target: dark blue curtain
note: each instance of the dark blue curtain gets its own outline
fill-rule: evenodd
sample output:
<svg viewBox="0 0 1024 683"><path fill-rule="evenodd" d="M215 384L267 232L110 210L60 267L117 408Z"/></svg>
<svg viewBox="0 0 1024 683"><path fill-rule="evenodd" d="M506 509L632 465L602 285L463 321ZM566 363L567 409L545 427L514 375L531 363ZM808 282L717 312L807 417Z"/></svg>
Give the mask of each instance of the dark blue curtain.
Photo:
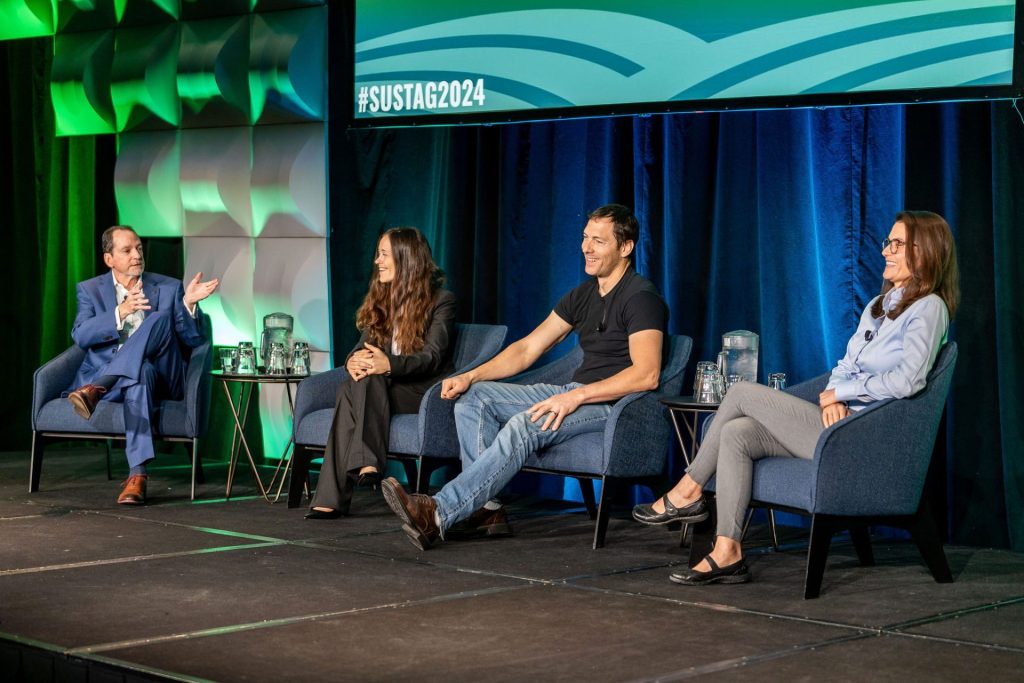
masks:
<svg viewBox="0 0 1024 683"><path fill-rule="evenodd" d="M745 328L761 334L761 373L784 370L792 383L828 371L840 356L866 302L880 290L883 262L879 247L900 208L936 210L947 217L957 237L963 278L963 306L950 335L962 348L948 416L946 455L939 458L932 494L941 500L953 541L1024 549L1024 450L1021 430L1024 376L1018 363L1022 327L1021 248L1024 124L1009 102L676 115L568 121L490 127L336 132L332 148L332 281L338 349L354 341L353 314L365 289L375 237L388 226L411 223L425 230L460 302L462 320L508 324L512 339L527 333L546 316L559 296L584 278L579 246L586 212L611 200L633 206L642 224L637 267L660 287L671 308L670 331L695 338L693 361L715 357L724 331Z"/></svg>

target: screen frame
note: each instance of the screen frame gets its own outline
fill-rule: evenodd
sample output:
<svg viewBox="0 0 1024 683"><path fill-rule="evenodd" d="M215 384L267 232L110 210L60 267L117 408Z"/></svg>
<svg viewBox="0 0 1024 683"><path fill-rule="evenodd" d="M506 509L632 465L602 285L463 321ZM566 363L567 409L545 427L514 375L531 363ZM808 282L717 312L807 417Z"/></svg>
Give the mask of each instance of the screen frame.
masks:
<svg viewBox="0 0 1024 683"><path fill-rule="evenodd" d="M622 103L551 108L502 111L470 111L436 114L395 115L356 118L355 91L359 83L355 74L355 26L357 19L354 2L349 5L351 34L348 39L353 47L345 108L347 129L463 126L467 125L484 126L518 123L613 117L646 116L662 114L771 110L936 103L946 102L1011 100L1024 97L1024 0L1015 0L1012 78L1011 84L995 86L960 86L809 95L789 95L758 97Z"/></svg>

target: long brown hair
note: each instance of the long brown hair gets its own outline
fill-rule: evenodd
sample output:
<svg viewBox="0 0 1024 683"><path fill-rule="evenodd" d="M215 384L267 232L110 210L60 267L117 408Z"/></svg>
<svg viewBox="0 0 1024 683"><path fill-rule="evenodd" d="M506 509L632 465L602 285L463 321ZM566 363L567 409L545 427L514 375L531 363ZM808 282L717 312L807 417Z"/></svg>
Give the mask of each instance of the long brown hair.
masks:
<svg viewBox="0 0 1024 683"><path fill-rule="evenodd" d="M916 301L932 293L937 294L945 303L951 320L954 316L960 299L959 276L954 239L948 224L942 216L928 211L905 211L896 214L895 222L902 222L906 229L905 259L911 276L905 287L901 300L888 314L889 319L895 319ZM883 316L882 299L894 286L891 281L883 280L881 294L872 307L871 314L877 318Z"/></svg>
<svg viewBox="0 0 1024 683"><path fill-rule="evenodd" d="M415 353L422 350L429 317L436 292L444 282L444 275L433 260L430 246L419 230L413 227L396 227L383 232L376 245L385 237L389 238L395 266L395 277L388 283L380 282L378 268L373 268L367 294L356 315L356 324L359 331L369 330L368 339L374 346L384 346L390 338L396 341L403 354Z"/></svg>

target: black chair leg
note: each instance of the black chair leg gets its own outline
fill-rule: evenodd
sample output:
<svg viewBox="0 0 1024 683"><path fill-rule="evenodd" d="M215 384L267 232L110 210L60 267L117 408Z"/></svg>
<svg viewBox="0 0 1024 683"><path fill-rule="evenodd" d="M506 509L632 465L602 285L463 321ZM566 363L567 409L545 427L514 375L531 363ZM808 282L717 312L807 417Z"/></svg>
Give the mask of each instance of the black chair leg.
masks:
<svg viewBox="0 0 1024 683"><path fill-rule="evenodd" d="M191 483L190 500L195 500L197 483L201 483L203 478L201 461L199 459L199 454L198 439L193 438L191 452Z"/></svg>
<svg viewBox="0 0 1024 683"><path fill-rule="evenodd" d="M703 521L691 524L692 534L688 564L691 567L695 566L710 553L714 546L717 522L717 509L715 497L710 493L704 493L709 511L709 517Z"/></svg>
<svg viewBox="0 0 1024 683"><path fill-rule="evenodd" d="M292 455L292 469L289 487L287 504L288 508L301 507L303 494L308 479L309 469L312 458L312 451L301 445L295 443Z"/></svg>
<svg viewBox="0 0 1024 683"><path fill-rule="evenodd" d="M832 537L835 533L837 524L830 515L814 514L812 518L806 569L804 599L816 599L819 595Z"/></svg>
<svg viewBox="0 0 1024 683"><path fill-rule="evenodd" d="M874 566L875 562L871 545L869 530L867 526L857 526L850 529L850 536L858 557L860 564L867 567Z"/></svg>
<svg viewBox="0 0 1024 683"><path fill-rule="evenodd" d="M200 445L199 438L192 439L192 460L195 471L195 479L196 483L201 485L206 483L204 470L201 457Z"/></svg>
<svg viewBox="0 0 1024 683"><path fill-rule="evenodd" d="M29 493L37 492L39 488L45 437L37 432L33 431L31 456L30 465L30 482Z"/></svg>
<svg viewBox="0 0 1024 683"><path fill-rule="evenodd" d="M105 443L105 451L106 471L107 479L108 481L112 480L111 453L112 447L112 439L106 439L104 443Z"/></svg>
<svg viewBox="0 0 1024 683"><path fill-rule="evenodd" d="M596 520L598 516L598 511L595 499L592 480L584 477L577 477L580 488L583 501L591 520ZM602 501L604 497L604 492L602 487Z"/></svg>
<svg viewBox="0 0 1024 683"><path fill-rule="evenodd" d="M615 479L604 476L602 478L601 494L596 517L595 529L593 545L593 550L604 547L609 518L612 497L613 497L617 483ZM591 498L593 494L592 484L587 480L586 485L591 489Z"/></svg>
<svg viewBox="0 0 1024 683"><path fill-rule="evenodd" d="M406 458L397 458L402 465L406 478L408 490L419 493L419 486L420 474L422 466L422 455L414 461Z"/></svg>
<svg viewBox="0 0 1024 683"><path fill-rule="evenodd" d="M940 534L936 526L929 502L926 495L922 495L918 510L914 516L909 529L914 540L936 582L941 583L950 583L954 580L945 555Z"/></svg>

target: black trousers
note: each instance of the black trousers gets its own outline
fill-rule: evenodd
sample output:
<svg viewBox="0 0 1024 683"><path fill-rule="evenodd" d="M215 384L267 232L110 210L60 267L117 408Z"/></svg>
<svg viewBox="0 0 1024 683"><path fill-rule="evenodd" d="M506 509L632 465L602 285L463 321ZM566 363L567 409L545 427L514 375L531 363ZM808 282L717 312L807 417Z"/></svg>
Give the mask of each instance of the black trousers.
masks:
<svg viewBox="0 0 1024 683"><path fill-rule="evenodd" d="M418 412L421 399L426 390L436 382L438 378L429 378L408 382L395 381L382 375L371 375L357 382L345 380L338 392L331 429L326 444L324 456L316 491L310 507L327 507L347 514L360 468L373 466L383 473L386 469L390 419L393 414Z"/></svg>

